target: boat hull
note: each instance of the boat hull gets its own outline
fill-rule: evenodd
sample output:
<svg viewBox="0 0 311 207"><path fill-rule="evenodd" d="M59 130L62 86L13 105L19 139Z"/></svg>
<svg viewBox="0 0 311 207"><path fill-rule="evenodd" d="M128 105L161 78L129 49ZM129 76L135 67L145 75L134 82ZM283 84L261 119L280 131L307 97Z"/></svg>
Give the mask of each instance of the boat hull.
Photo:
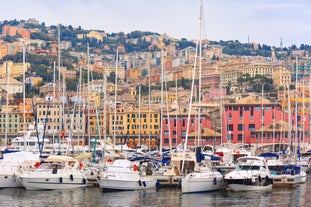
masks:
<svg viewBox="0 0 311 207"><path fill-rule="evenodd" d="M16 188L23 187L20 180L19 176L14 174L13 175L11 174L0 174L0 188Z"/></svg>
<svg viewBox="0 0 311 207"><path fill-rule="evenodd" d="M197 172L199 173L191 173L184 178L183 177L181 185L182 187L182 193L195 193L204 192L219 191L221 188L223 184L223 176L219 173L220 174L208 173L201 173Z"/></svg>
<svg viewBox="0 0 311 207"><path fill-rule="evenodd" d="M155 179L151 179L133 180L125 180L109 179L101 178L99 181L99 186L104 190L139 190L152 189L156 188L156 181Z"/></svg>
<svg viewBox="0 0 311 207"><path fill-rule="evenodd" d="M84 187L86 186L86 179L82 177L77 177L72 180L69 178L61 178L63 177L51 178L46 177L38 178L33 178L21 177L21 182L23 186L27 189L32 190L57 190L72 189Z"/></svg>
<svg viewBox="0 0 311 207"><path fill-rule="evenodd" d="M287 187L293 186L304 183L306 182L307 176L305 172L304 174L292 175L285 174L283 175L277 175L273 176L273 187L284 187L289 186Z"/></svg>

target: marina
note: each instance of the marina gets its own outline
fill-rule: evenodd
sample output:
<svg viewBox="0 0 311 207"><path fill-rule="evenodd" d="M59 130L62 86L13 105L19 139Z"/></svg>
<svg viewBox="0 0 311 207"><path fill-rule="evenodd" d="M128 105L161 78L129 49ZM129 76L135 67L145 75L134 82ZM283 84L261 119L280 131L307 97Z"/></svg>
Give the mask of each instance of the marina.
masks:
<svg viewBox="0 0 311 207"><path fill-rule="evenodd" d="M305 184L301 184L294 188L277 188L270 191L230 192L224 191L208 193L188 194L182 194L180 189L172 188L161 188L139 191L127 191L105 192L100 191L99 188L83 188L71 190L36 191L28 190L21 188L9 188L0 190L0 206L86 206L107 206L114 207L118 206L131 207L144 206L146 207L151 206L155 207L160 206L166 206L185 207L190 206L194 207L207 206L242 207L261 207L272 206L276 207L283 206L294 206L298 207L308 206L311 201L310 195L311 191L311 180L309 179Z"/></svg>

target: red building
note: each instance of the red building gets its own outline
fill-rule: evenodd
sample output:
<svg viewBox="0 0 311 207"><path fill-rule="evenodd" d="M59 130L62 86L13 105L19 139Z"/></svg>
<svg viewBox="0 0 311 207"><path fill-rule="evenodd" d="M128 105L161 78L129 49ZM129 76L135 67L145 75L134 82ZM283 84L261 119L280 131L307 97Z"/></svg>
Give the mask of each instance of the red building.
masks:
<svg viewBox="0 0 311 207"><path fill-rule="evenodd" d="M259 96L249 96L234 103L224 104L223 123L223 130L222 139L223 143L243 143L247 144L252 143L272 143L274 140L276 144L281 138L280 136L286 136L286 134L278 133L277 137L273 131L266 131L267 126L271 125L283 119L281 105L278 103L273 103L270 101Z"/></svg>
<svg viewBox="0 0 311 207"><path fill-rule="evenodd" d="M170 146L170 137L172 146L175 146L179 144L184 143L186 137L188 120L188 114L186 113L176 115L173 111L169 117L169 121L166 114L163 117L161 126L162 128L162 139L163 137L162 144L164 146ZM194 146L199 143L196 143L197 137L199 136L201 137L200 144L206 145L207 144L220 144L221 135L218 133L212 130L212 120L205 114L200 114L201 124L201 133L198 133L198 115L193 113L190 118L189 128L188 135L188 141L187 146Z"/></svg>

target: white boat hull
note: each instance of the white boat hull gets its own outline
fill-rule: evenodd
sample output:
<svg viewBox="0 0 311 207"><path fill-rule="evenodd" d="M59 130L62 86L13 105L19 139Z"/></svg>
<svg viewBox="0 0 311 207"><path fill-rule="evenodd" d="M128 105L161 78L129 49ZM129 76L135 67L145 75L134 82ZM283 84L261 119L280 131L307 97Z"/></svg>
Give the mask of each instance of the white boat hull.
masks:
<svg viewBox="0 0 311 207"><path fill-rule="evenodd" d="M293 175L286 174L280 175L274 175L273 178L273 186L276 187L288 186L292 186L304 183L306 182L307 176L305 172L302 172L304 173Z"/></svg>
<svg viewBox="0 0 311 207"><path fill-rule="evenodd" d="M59 177L55 178L30 178L22 177L21 180L22 180L22 184L26 189L33 190L56 190L73 189L78 188L85 187L87 182L85 178L81 177L77 178L77 177L72 180L69 178L63 178Z"/></svg>
<svg viewBox="0 0 311 207"><path fill-rule="evenodd" d="M156 188L156 180L154 179L145 179L147 178L140 180L127 180L109 179L101 178L99 181L99 187L105 190L137 190L152 189Z"/></svg>
<svg viewBox="0 0 311 207"><path fill-rule="evenodd" d="M22 187L22 186L19 176L14 174L13 175L11 174L0 174L0 188L15 188Z"/></svg>
<svg viewBox="0 0 311 207"><path fill-rule="evenodd" d="M205 173L198 172L196 173L191 173L184 178L183 177L181 185L182 187L182 193L195 193L202 192L219 191L223 184L223 176L219 173L215 172Z"/></svg>

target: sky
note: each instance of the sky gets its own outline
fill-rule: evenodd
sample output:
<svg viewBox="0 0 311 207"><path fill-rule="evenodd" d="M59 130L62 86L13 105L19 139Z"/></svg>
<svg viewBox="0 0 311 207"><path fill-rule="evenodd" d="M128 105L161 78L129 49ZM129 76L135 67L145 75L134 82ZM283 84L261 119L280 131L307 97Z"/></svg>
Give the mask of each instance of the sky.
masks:
<svg viewBox="0 0 311 207"><path fill-rule="evenodd" d="M200 0L26 0L0 0L2 9L0 13L0 21L7 20L26 20L30 18L34 18L40 22L45 22L46 26L61 24L66 26L70 25L74 27L80 26L84 29L93 29L102 30L108 33L119 32L123 32L128 33L135 30L156 32L161 34L165 33L172 37L179 38L185 38L189 40L198 39L200 31ZM307 44L311 45L311 0L203 0L203 17L202 25L204 25L202 30L203 38L216 41L223 40L237 40L243 43L249 42L255 42L272 46L280 46L281 39L284 46Z"/></svg>

